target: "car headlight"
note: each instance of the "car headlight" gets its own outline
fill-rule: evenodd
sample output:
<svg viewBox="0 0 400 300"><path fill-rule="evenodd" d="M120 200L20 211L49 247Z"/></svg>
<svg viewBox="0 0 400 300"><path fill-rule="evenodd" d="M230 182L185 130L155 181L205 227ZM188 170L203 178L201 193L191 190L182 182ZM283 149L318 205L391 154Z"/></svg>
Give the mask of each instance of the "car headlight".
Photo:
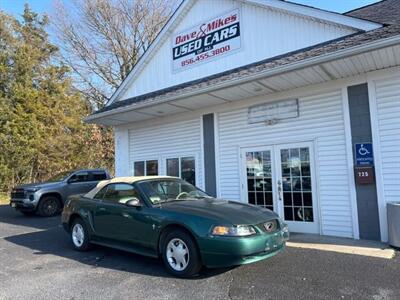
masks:
<svg viewBox="0 0 400 300"><path fill-rule="evenodd" d="M237 236L239 237L248 236L256 234L256 233L255 229L251 226L243 225L238 225L236 226L215 226L212 231L212 235L219 236Z"/></svg>
<svg viewBox="0 0 400 300"><path fill-rule="evenodd" d="M28 189L25 191L28 193L34 193L41 189L40 187L33 187Z"/></svg>

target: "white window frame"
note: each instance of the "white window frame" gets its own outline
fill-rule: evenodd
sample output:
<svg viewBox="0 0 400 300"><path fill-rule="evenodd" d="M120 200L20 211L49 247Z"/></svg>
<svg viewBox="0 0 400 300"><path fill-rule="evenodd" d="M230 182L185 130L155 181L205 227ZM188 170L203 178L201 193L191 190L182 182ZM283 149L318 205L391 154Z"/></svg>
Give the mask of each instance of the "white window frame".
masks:
<svg viewBox="0 0 400 300"><path fill-rule="evenodd" d="M134 159L132 168L133 172L133 176L138 176L136 175L135 174L135 163L142 162L144 162L144 175L142 176L149 176L151 175L147 175L147 162L150 161L157 161L157 175L155 176L159 176L161 172L160 171L160 160L158 158L155 158L151 159L143 159L135 160Z"/></svg>
<svg viewBox="0 0 400 300"><path fill-rule="evenodd" d="M199 155L197 154L190 154L186 153L184 154L180 154L164 156L162 157L163 167L163 174L168 176L167 173L167 160L170 159L178 159L179 161L179 167L178 165L179 171L179 178L183 178L181 176L181 162L182 158L194 157L195 161L195 182L197 187L201 186L202 184L199 179L199 172L200 168L199 161Z"/></svg>

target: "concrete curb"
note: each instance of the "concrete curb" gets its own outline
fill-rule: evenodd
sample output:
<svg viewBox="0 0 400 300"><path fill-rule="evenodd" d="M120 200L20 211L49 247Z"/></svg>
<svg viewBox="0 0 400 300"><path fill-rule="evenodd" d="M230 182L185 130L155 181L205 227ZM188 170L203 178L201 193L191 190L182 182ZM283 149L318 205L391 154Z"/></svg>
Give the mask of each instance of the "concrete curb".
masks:
<svg viewBox="0 0 400 300"><path fill-rule="evenodd" d="M391 259L395 257L396 251L388 246L388 245L380 242L363 240L357 240L345 238L329 237L325 236L302 234L293 234L287 244L288 247L326 251L348 254L367 256L371 257L387 259Z"/></svg>

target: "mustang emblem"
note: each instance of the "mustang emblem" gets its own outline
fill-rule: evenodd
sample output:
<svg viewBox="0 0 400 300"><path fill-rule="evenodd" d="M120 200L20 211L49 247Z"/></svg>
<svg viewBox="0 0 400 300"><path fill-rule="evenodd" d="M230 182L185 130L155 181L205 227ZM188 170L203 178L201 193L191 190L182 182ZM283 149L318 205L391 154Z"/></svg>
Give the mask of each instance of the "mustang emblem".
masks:
<svg viewBox="0 0 400 300"><path fill-rule="evenodd" d="M274 232L272 231L276 230L276 222L274 221L269 221L271 222L267 222L263 224L264 227L267 232Z"/></svg>

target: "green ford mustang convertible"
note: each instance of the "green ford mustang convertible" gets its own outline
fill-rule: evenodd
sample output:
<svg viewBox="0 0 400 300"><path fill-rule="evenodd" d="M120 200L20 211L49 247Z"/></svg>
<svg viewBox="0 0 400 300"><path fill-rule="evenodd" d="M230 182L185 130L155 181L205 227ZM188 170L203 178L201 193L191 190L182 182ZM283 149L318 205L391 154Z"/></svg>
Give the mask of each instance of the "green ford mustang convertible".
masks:
<svg viewBox="0 0 400 300"><path fill-rule="evenodd" d="M63 226L70 235L74 248L81 251L87 250L91 244L98 244L149 256L162 258L167 269L176 276L189 277L198 273L203 265L209 267L224 267L250 263L271 257L283 249L289 235L287 225L283 223L275 213L270 210L238 202L215 199L179 178L155 176L157 177L123 177L102 181L86 195L69 199L64 208L62 215Z"/></svg>

